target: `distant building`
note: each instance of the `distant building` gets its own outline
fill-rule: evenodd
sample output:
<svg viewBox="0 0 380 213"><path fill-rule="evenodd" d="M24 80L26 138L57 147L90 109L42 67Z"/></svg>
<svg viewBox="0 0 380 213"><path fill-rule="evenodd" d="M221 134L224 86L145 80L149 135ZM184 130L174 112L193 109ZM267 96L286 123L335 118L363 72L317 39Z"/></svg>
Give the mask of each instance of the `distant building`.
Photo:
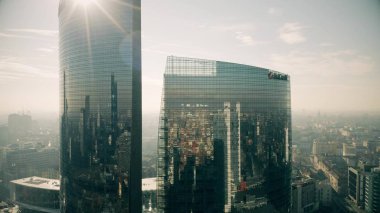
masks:
<svg viewBox="0 0 380 213"><path fill-rule="evenodd" d="M341 195L345 196L347 192L347 168L348 170L347 163L342 159L344 158L336 156L332 157L314 156L314 168L317 170L321 170L325 175L329 181L330 184L334 191Z"/></svg>
<svg viewBox="0 0 380 213"><path fill-rule="evenodd" d="M4 125L2 126L0 126L0 146L3 146L9 143L8 132L8 126Z"/></svg>
<svg viewBox="0 0 380 213"><path fill-rule="evenodd" d="M376 168L372 168L370 173L366 176L366 180L365 199L365 208L366 212L372 213L376 213L380 212L380 167Z"/></svg>
<svg viewBox="0 0 380 213"><path fill-rule="evenodd" d="M142 189L143 213L153 213L157 212L157 198L156 194L157 186L157 178L146 178L142 179Z"/></svg>
<svg viewBox="0 0 380 213"><path fill-rule="evenodd" d="M349 167L348 170L348 186L347 193L349 198L359 207L364 209L365 203L365 195L367 184L367 178L370 173L372 168L376 167L375 165L371 165L363 161L359 161L358 166L354 168L355 167Z"/></svg>
<svg viewBox="0 0 380 213"><path fill-rule="evenodd" d="M380 139L371 139L373 140L368 140L364 141L363 146L367 148L367 154L375 154L377 151L377 147L379 147L380 145Z"/></svg>
<svg viewBox="0 0 380 213"><path fill-rule="evenodd" d="M5 167L6 157L7 149L4 147L0 147L0 171L3 171L4 165Z"/></svg>
<svg viewBox="0 0 380 213"><path fill-rule="evenodd" d="M33 176L40 176L48 178L59 178L59 150L50 148L44 149L39 149L31 148L29 149L25 149L11 150L6 153L6 158L4 168L4 177L6 181Z"/></svg>
<svg viewBox="0 0 380 213"><path fill-rule="evenodd" d="M316 186L317 194L317 198L319 206L320 207L322 206L327 207L331 205L332 201L332 188L330 185L328 180L327 179L323 180L317 181Z"/></svg>
<svg viewBox="0 0 380 213"><path fill-rule="evenodd" d="M343 157L352 157L356 156L356 147L354 145L350 144L343 143Z"/></svg>
<svg viewBox="0 0 380 213"><path fill-rule="evenodd" d="M302 180L298 180L292 184L292 213L304 213L313 212L318 209L318 204L316 194L317 196L316 188L316 184L315 180L311 179L300 179Z"/></svg>
<svg viewBox="0 0 380 213"><path fill-rule="evenodd" d="M339 147L338 149L339 144L336 142L325 142L315 141L313 142L312 151L312 155L339 155Z"/></svg>
<svg viewBox="0 0 380 213"><path fill-rule="evenodd" d="M332 188L330 184L328 179L327 179L325 174L320 170L315 170L312 168L310 168L310 172L309 177L315 180L316 190L316 200L318 207L317 209L323 207L327 207L331 206L332 200Z"/></svg>
<svg viewBox="0 0 380 213"><path fill-rule="evenodd" d="M13 143L17 142L19 138L26 136L28 132L30 132L32 128L32 118L30 115L24 114L10 114L8 117L8 136L9 140L8 143Z"/></svg>
<svg viewBox="0 0 380 213"><path fill-rule="evenodd" d="M50 179L38 177L34 176L35 177L30 177L11 181L10 199L15 203L19 205L22 212L35 211L33 212L60 213L59 208L60 208L59 197L60 181L57 179Z"/></svg>
<svg viewBox="0 0 380 213"><path fill-rule="evenodd" d="M364 207L364 201L365 183L366 179L365 174L360 171L360 170L350 167L348 170L348 196L356 205L360 207Z"/></svg>

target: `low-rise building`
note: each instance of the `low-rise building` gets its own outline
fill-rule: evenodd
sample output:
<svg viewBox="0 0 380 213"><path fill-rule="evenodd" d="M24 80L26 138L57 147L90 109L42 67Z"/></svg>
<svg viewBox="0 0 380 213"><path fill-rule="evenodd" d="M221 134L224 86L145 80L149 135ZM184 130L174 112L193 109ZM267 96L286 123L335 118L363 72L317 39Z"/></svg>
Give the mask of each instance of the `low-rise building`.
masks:
<svg viewBox="0 0 380 213"><path fill-rule="evenodd" d="M10 197L11 201L19 205L21 210L33 211L51 213L59 213L60 211L59 195L60 185L60 181L57 179L50 179L33 176L34 177L30 177L16 180L12 180L10 186Z"/></svg>
<svg viewBox="0 0 380 213"><path fill-rule="evenodd" d="M317 170L321 170L325 175L334 191L339 194L343 196L345 196L347 191L347 168L348 170L347 164L343 159L342 157L336 156L317 156L315 157L314 158L314 168Z"/></svg>
<svg viewBox="0 0 380 213"><path fill-rule="evenodd" d="M339 143L335 142L326 142L314 141L313 143L312 150L312 154L315 155L340 155L339 148Z"/></svg>

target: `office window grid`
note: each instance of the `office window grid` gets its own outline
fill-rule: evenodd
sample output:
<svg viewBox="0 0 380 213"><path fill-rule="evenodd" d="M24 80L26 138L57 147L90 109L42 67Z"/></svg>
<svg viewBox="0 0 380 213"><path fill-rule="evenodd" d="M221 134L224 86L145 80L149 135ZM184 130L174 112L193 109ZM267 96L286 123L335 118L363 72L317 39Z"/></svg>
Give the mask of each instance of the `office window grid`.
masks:
<svg viewBox="0 0 380 213"><path fill-rule="evenodd" d="M164 85L162 98L158 144L158 189L157 193L158 209L163 212L240 212L263 208L280 212L290 212L291 132L290 99L290 79L288 75L257 67L224 62L169 56L164 76Z"/></svg>
<svg viewBox="0 0 380 213"><path fill-rule="evenodd" d="M133 73L139 74L141 70L140 23L140 0L113 1L98 0L83 6L72 0L61 0L59 9L60 53L60 90L61 136L61 212L141 212L141 205L135 204L133 208L138 205L137 211L131 209L132 202L141 200L141 167L141 152L138 148L141 144L141 119L133 110L141 111L141 103L133 106L133 96L142 97L139 93L141 80L135 79L137 87L133 86ZM137 121L132 128L133 118Z"/></svg>

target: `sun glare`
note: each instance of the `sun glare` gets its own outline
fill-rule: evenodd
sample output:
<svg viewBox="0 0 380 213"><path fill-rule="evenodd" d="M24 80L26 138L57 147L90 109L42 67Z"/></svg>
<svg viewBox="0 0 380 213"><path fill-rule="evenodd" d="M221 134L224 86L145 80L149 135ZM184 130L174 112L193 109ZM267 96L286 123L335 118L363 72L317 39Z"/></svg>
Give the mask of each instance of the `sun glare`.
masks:
<svg viewBox="0 0 380 213"><path fill-rule="evenodd" d="M95 0L77 0L78 3L84 6L86 6L94 1Z"/></svg>

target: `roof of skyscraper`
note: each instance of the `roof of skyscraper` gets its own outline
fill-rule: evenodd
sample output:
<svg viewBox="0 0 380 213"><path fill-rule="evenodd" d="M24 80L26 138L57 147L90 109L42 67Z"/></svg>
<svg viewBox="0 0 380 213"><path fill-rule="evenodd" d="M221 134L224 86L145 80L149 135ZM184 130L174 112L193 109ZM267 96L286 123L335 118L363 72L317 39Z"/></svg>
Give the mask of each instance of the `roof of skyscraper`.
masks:
<svg viewBox="0 0 380 213"><path fill-rule="evenodd" d="M165 74L169 75L194 76L216 76L217 70L217 63L221 63L233 65L236 65L240 67L245 67L254 68L260 71L268 72L268 78L283 78L280 80L288 80L290 75L276 71L266 68L259 67L255 66L236 63L220 61L216 60L201 59L184 57L172 56L167 56L167 63L166 67ZM193 69L191 71L187 68L190 64Z"/></svg>

